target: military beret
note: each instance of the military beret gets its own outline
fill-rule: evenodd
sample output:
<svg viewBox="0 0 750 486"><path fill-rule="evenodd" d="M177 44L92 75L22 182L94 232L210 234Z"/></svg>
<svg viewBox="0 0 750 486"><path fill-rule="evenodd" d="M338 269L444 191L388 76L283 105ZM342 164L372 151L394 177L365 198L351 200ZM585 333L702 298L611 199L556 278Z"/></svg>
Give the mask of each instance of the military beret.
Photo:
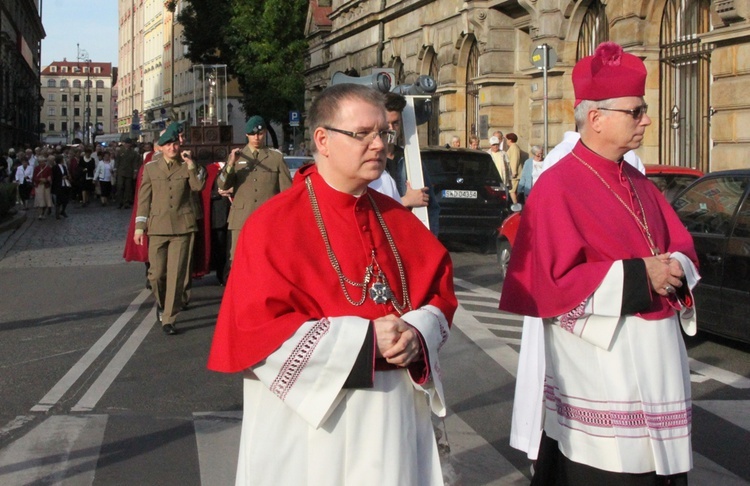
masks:
<svg viewBox="0 0 750 486"><path fill-rule="evenodd" d="M182 131L181 129L182 127L180 123L171 123L164 132L159 138L157 142L158 145L165 145L174 142L179 141L179 135Z"/></svg>
<svg viewBox="0 0 750 486"><path fill-rule="evenodd" d="M258 115L254 115L247 121L245 130L246 134L256 134L264 129L265 129L265 122L263 118Z"/></svg>

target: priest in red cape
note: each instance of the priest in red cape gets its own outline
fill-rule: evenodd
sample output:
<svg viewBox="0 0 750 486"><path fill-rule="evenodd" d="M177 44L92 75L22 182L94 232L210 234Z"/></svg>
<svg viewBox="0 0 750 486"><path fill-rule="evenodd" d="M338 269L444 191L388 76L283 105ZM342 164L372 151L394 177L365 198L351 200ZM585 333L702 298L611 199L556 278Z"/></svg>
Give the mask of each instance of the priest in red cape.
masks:
<svg viewBox="0 0 750 486"><path fill-rule="evenodd" d="M448 252L411 212L394 200L366 187L384 171L386 145L394 136L386 121L383 94L361 85L341 84L327 88L313 102L308 117L316 163L299 170L292 187L273 197L249 217L240 235L237 251L219 314L207 367L215 371L244 373L244 411L236 485L394 484L443 485L443 481L430 412L443 416L446 412L438 352L447 339L457 303L453 289L452 263Z"/></svg>
<svg viewBox="0 0 750 486"><path fill-rule="evenodd" d="M581 484L686 484L687 472L692 467L690 374L680 321L688 334L695 334L695 313L691 291L699 278L692 239L663 195L644 175L623 160L624 153L639 147L650 121L644 100L646 69L642 60L609 41L575 65L572 76L576 98L575 118L582 137L570 154L542 174L528 199L503 288L500 309L543 319L546 364L543 425L544 433L532 484L576 485Z"/></svg>

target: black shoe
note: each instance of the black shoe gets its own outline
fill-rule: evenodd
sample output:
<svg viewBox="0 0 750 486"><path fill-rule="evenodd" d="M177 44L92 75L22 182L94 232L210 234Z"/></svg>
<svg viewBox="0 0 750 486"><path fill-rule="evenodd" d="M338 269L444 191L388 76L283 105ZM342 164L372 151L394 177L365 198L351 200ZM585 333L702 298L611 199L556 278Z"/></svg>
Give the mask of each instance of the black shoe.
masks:
<svg viewBox="0 0 750 486"><path fill-rule="evenodd" d="M162 323L163 317L163 309L162 309L159 307L157 307L156 318L157 316L157 322Z"/></svg>
<svg viewBox="0 0 750 486"><path fill-rule="evenodd" d="M146 283L146 284L145 288L149 290L153 289L152 288L150 281L147 278Z"/></svg>
<svg viewBox="0 0 750 486"><path fill-rule="evenodd" d="M168 335L175 335L179 333L173 324L166 324L162 326L162 328L163 332Z"/></svg>

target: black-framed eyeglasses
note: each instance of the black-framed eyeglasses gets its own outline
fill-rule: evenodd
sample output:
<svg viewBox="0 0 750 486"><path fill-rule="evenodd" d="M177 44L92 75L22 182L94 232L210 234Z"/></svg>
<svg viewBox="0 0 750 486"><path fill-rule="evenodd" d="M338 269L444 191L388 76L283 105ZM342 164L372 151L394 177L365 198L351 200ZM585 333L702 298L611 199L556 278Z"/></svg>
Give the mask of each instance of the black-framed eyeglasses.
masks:
<svg viewBox="0 0 750 486"><path fill-rule="evenodd" d="M335 128L328 126L324 126L325 129L346 135L356 140L361 143L369 145L374 141L376 137L380 137L383 142L389 144L395 143L396 139L396 132L392 130L380 130L353 132Z"/></svg>
<svg viewBox="0 0 750 486"><path fill-rule="evenodd" d="M644 104L633 109L615 109L611 108L597 107L597 109L607 111L612 111L630 114L635 120L641 120L642 116L646 114L648 109L648 104Z"/></svg>

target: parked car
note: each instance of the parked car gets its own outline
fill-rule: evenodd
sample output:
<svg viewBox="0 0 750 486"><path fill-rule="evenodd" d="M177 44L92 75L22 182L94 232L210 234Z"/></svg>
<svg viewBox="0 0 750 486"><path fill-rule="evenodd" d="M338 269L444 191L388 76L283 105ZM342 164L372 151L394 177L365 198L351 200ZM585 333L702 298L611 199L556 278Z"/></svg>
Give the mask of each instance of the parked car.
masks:
<svg viewBox="0 0 750 486"><path fill-rule="evenodd" d="M471 238L474 242L478 240L483 251L491 251L496 239L497 229L505 217L510 213L509 204L510 198L490 155L484 151L462 148L429 147L421 149L421 156L424 169L428 172L440 208L439 227L439 238L443 240Z"/></svg>
<svg viewBox="0 0 750 486"><path fill-rule="evenodd" d="M703 175L699 170L684 167L649 164L646 166L646 176L660 188L660 189L670 203L680 191ZM521 205L513 205L513 213L502 224L498 229L496 249L501 279L504 279L510 259L512 249L521 219Z"/></svg>
<svg viewBox="0 0 750 486"><path fill-rule="evenodd" d="M676 197L672 204L681 220L693 238L699 261L701 280L694 290L699 330L750 343L750 242L750 169L744 169L711 173L696 181Z"/></svg>
<svg viewBox="0 0 750 486"><path fill-rule="evenodd" d="M293 178L297 170L304 165L314 162L314 158L309 156L295 156L285 155L283 158L289 169L292 177Z"/></svg>

